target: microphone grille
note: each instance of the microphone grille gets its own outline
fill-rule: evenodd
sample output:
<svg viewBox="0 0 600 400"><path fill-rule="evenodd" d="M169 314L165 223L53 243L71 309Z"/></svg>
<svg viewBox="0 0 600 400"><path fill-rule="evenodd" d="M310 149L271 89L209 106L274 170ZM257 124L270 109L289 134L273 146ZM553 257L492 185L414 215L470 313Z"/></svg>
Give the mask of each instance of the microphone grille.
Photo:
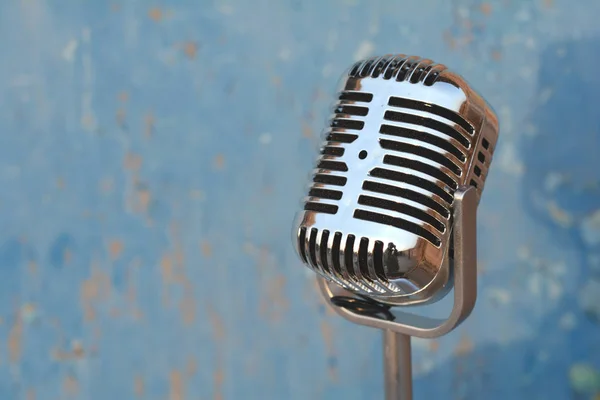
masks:
<svg viewBox="0 0 600 400"><path fill-rule="evenodd" d="M452 224L451 218L454 192L462 185L474 186L480 198L498 134L497 119L487 104L457 75L430 60L407 55L388 55L371 58L354 64L343 78L333 111L304 205L304 210L299 214L295 233L296 247L303 262L320 274L348 289L392 301L407 297L429 300L430 294L417 294L429 285L432 293L446 284L448 277L447 267L452 255L448 245Z"/></svg>

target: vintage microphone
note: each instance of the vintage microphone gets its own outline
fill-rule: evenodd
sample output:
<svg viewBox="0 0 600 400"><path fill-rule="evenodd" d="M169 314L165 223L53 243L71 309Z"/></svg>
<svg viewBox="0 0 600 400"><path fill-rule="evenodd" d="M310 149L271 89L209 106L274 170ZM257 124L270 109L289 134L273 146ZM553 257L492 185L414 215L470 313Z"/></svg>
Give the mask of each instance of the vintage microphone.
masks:
<svg viewBox="0 0 600 400"><path fill-rule="evenodd" d="M386 399L412 399L410 336L429 338L440 336L452 330L468 316L475 304L477 284L476 253L476 211L498 136L498 120L490 106L459 76L431 60L401 55L386 55L355 63L341 79L334 108L302 211L297 215L294 230L294 243L301 261L318 273L321 292L339 314L354 322L383 329ZM404 312L405 307L433 303L448 294L454 288L454 306L448 318L441 320Z"/></svg>

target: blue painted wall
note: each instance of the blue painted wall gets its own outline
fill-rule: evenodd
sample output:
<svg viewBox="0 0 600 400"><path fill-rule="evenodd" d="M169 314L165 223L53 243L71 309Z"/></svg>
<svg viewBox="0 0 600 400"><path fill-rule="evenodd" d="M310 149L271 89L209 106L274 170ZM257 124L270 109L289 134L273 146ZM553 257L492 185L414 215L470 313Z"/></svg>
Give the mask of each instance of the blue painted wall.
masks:
<svg viewBox="0 0 600 400"><path fill-rule="evenodd" d="M494 106L502 122L501 138L479 211L480 297L474 314L461 328L438 341L414 341L416 399L599 399L600 387L600 80L597 69L600 58L600 2L559 0L319 1L284 0L146 1L65 1L21 0L0 3L0 129L0 399L382 399L380 332L348 323L326 309L317 294L312 274L298 262L290 244L291 219L297 209L338 75L355 59L388 52L418 54L444 63L465 76Z"/></svg>

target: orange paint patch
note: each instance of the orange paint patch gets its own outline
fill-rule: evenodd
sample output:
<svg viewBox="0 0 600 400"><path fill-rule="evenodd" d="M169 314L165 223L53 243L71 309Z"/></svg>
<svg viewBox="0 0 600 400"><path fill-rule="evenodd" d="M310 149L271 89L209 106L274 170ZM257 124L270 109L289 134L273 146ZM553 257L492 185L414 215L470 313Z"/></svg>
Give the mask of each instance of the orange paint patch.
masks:
<svg viewBox="0 0 600 400"><path fill-rule="evenodd" d="M122 127L125 125L126 116L126 112L124 109L120 108L121 109L118 109L115 116L117 124Z"/></svg>
<svg viewBox="0 0 600 400"><path fill-rule="evenodd" d="M201 251L203 256L209 258L207 257L211 257L212 253L212 248L210 243L206 241L203 241L200 245Z"/></svg>
<svg viewBox="0 0 600 400"><path fill-rule="evenodd" d="M129 93L126 91L120 91L118 95L118 100L121 102L128 102L129 98Z"/></svg>
<svg viewBox="0 0 600 400"><path fill-rule="evenodd" d="M23 324L20 315L16 318L15 322L9 332L7 344L9 354L9 358L12 363L16 363L20 360L22 352L22 346Z"/></svg>
<svg viewBox="0 0 600 400"><path fill-rule="evenodd" d="M150 112L144 116L144 124L145 128L144 130L144 134L146 138L150 138L152 135L154 131L155 121L154 115Z"/></svg>
<svg viewBox="0 0 600 400"><path fill-rule="evenodd" d="M308 138L312 138L313 136L313 131L310 125L304 122L302 122L302 133L303 137Z"/></svg>
<svg viewBox="0 0 600 400"><path fill-rule="evenodd" d="M122 252L123 252L124 246L122 242L118 240L112 240L109 244L109 251L111 258L113 261L119 258Z"/></svg>
<svg viewBox="0 0 600 400"><path fill-rule="evenodd" d="M183 47L183 51L187 58L192 60L196 58L198 49L198 47L197 43L191 41L189 42L184 43Z"/></svg>
<svg viewBox="0 0 600 400"><path fill-rule="evenodd" d="M142 157L136 154L132 153L127 153L125 157L124 164L125 169L132 171L139 171L142 165Z"/></svg>
<svg viewBox="0 0 600 400"><path fill-rule="evenodd" d="M80 289L80 299L84 312L84 320L91 321L95 319L97 302L104 300L110 297L112 290L112 286L110 277L93 265L92 269L92 273L91 277L82 283Z"/></svg>
<svg viewBox="0 0 600 400"><path fill-rule="evenodd" d="M103 178L99 183L99 188L102 193L106 194L110 193L113 189L114 185L114 182L112 178Z"/></svg>
<svg viewBox="0 0 600 400"><path fill-rule="evenodd" d="M182 376L180 372L176 370L172 370L169 376L169 400L182 400L185 398L184 387L184 381Z"/></svg>
<svg viewBox="0 0 600 400"><path fill-rule="evenodd" d="M493 60L497 61L501 60L502 56L502 53L500 51L496 50L493 50L491 54Z"/></svg>
<svg viewBox="0 0 600 400"><path fill-rule="evenodd" d="M156 22L160 22L163 18L163 14L162 10L157 7L154 7L149 10L148 15L152 20Z"/></svg>
<svg viewBox="0 0 600 400"><path fill-rule="evenodd" d="M430 340L429 345L429 351L432 352L437 352L439 348L439 342L435 340Z"/></svg>
<svg viewBox="0 0 600 400"><path fill-rule="evenodd" d="M70 262L72 258L72 254L70 250L69 249L65 249L63 253L63 260L65 265L70 263Z"/></svg>
<svg viewBox="0 0 600 400"><path fill-rule="evenodd" d="M273 322L279 321L283 318L289 307L289 302L285 294L285 287L286 281L285 276L281 275L269 279L264 286L263 294L260 303L260 314Z"/></svg>
<svg viewBox="0 0 600 400"><path fill-rule="evenodd" d="M64 380L63 383L63 390L67 395L72 396L77 395L77 394L79 390L79 385L77 380L74 376L70 375L67 375Z"/></svg>
<svg viewBox="0 0 600 400"><path fill-rule="evenodd" d="M57 178L56 183L57 188L63 190L65 186L65 182L63 178L62 177L58 177L60 178Z"/></svg>
<svg viewBox="0 0 600 400"><path fill-rule="evenodd" d="M61 348L57 348L53 349L52 354L53 359L59 361L70 361L79 360L85 358L86 354L85 350L81 342L77 341L73 341L72 346L71 344L71 349L66 350Z"/></svg>
<svg viewBox="0 0 600 400"><path fill-rule="evenodd" d="M211 306L207 306L207 312L209 317L209 321L212 329L213 337L217 342L223 340L226 331L224 323L220 315Z"/></svg>
<svg viewBox="0 0 600 400"><path fill-rule="evenodd" d="M142 397L144 396L145 388L144 380L142 376L138 375L137 374L134 378L134 392L137 398L138 397Z"/></svg>
<svg viewBox="0 0 600 400"><path fill-rule="evenodd" d="M35 389L28 389L26 393L26 400L35 400L36 398L36 393Z"/></svg>
<svg viewBox="0 0 600 400"><path fill-rule="evenodd" d="M471 340L468 336L464 335L463 335L456 348L453 353L458 357L466 356L466 355L470 354L473 350L473 344Z"/></svg>
<svg viewBox="0 0 600 400"><path fill-rule="evenodd" d="M215 156L213 163L214 168L218 170L220 170L224 169L225 165L225 158L223 154L219 154Z"/></svg>
<svg viewBox="0 0 600 400"><path fill-rule="evenodd" d="M189 358L186 365L186 374L190 377L191 377L197 373L197 363L195 359L193 358Z"/></svg>
<svg viewBox="0 0 600 400"><path fill-rule="evenodd" d="M491 4L487 3L482 3L480 7L481 12L485 15L487 16L491 14L492 10L492 8Z"/></svg>
<svg viewBox="0 0 600 400"><path fill-rule="evenodd" d="M195 320L196 312L196 305L195 300L193 294L193 290L192 286L187 282L184 286L184 294L180 304L180 312L182 316L184 325L189 326L193 324Z"/></svg>
<svg viewBox="0 0 600 400"><path fill-rule="evenodd" d="M553 0L544 0L543 3L544 7L550 9L548 8L552 8L554 4ZM599 396L600 398L600 395Z"/></svg>

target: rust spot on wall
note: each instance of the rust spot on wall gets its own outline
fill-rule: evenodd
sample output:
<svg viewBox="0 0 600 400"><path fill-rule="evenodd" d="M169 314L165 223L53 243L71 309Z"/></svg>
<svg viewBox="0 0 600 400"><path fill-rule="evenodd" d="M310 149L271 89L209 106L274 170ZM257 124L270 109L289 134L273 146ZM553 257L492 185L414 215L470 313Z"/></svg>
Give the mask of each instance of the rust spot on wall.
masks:
<svg viewBox="0 0 600 400"><path fill-rule="evenodd" d="M502 53L498 50L493 50L491 54L493 60L498 61L500 61L502 58Z"/></svg>
<svg viewBox="0 0 600 400"><path fill-rule="evenodd" d="M110 277L93 264L91 276L81 284L80 293L80 299L84 312L84 317L86 321L91 321L95 319L97 302L107 299L111 295L112 287Z"/></svg>
<svg viewBox="0 0 600 400"><path fill-rule="evenodd" d="M272 321L278 321L282 319L289 307L289 303L287 298L285 295L285 290L286 278L282 275L277 275L267 279L264 285L263 295L261 296L260 307L260 314Z"/></svg>
<svg viewBox="0 0 600 400"><path fill-rule="evenodd" d="M466 355L470 354L473 350L473 344L471 340L467 335L463 335L456 348L455 349L454 354L458 357L466 356Z"/></svg>
<svg viewBox="0 0 600 400"><path fill-rule="evenodd" d="M34 261L29 261L27 265L28 272L33 275L35 275L36 274L38 270L37 263Z"/></svg>
<svg viewBox="0 0 600 400"><path fill-rule="evenodd" d="M434 352L434 353L438 351L439 347L439 342L436 340L430 340L428 345L429 349L430 352Z"/></svg>
<svg viewBox="0 0 600 400"><path fill-rule="evenodd" d="M170 385L169 393L169 400L183 400L185 396L184 387L184 382L183 378L181 374L178 370L172 370L169 377L169 387Z"/></svg>
<svg viewBox="0 0 600 400"><path fill-rule="evenodd" d="M151 19L156 22L160 22L163 18L163 14L162 10L157 7L154 7L149 10L148 14Z"/></svg>
<svg viewBox="0 0 600 400"><path fill-rule="evenodd" d="M112 178L104 178L100 181L99 186L99 188L102 193L107 194L111 192L113 190L114 182Z"/></svg>
<svg viewBox="0 0 600 400"><path fill-rule="evenodd" d="M197 363L195 359L193 358L189 358L186 365L186 373L188 377L192 377L193 376L197 373Z"/></svg>
<svg viewBox="0 0 600 400"><path fill-rule="evenodd" d="M142 163L142 157L139 155L132 153L127 153L125 157L124 164L125 169L135 172L139 171L141 167Z"/></svg>
<svg viewBox="0 0 600 400"><path fill-rule="evenodd" d="M223 154L217 154L214 159L213 164L214 168L218 170L222 170L224 168L225 164L225 158Z"/></svg>
<svg viewBox="0 0 600 400"><path fill-rule="evenodd" d="M209 258L207 257L211 257L212 253L212 248L209 242L207 241L203 241L200 245L201 251L203 256Z"/></svg>
<svg viewBox="0 0 600 400"><path fill-rule="evenodd" d="M554 4L554 1L552 0L544 0L543 3L544 7L550 9L548 8L552 8ZM600 395L599 396L600 398Z"/></svg>
<svg viewBox="0 0 600 400"><path fill-rule="evenodd" d="M124 246L122 242L118 240L111 240L109 244L109 251L111 258L113 261L119 258L124 248Z"/></svg>
<svg viewBox="0 0 600 400"><path fill-rule="evenodd" d="M126 91L120 91L118 95L118 99L119 101L124 103L128 102L129 98L129 93Z"/></svg>
<svg viewBox="0 0 600 400"><path fill-rule="evenodd" d="M310 125L303 121L302 124L302 133L303 137L308 138L310 138L309 139L313 137L313 131Z"/></svg>
<svg viewBox="0 0 600 400"><path fill-rule="evenodd" d="M117 125L121 127L124 127L125 125L126 115L126 111L122 108L118 108L115 117Z"/></svg>
<svg viewBox="0 0 600 400"><path fill-rule="evenodd" d="M63 257L64 265L68 265L70 262L72 258L72 254L70 250L69 249L65 249L63 253Z"/></svg>
<svg viewBox="0 0 600 400"><path fill-rule="evenodd" d="M188 58L192 60L196 58L198 49L198 46L196 42L190 41L183 44L183 50L185 54Z"/></svg>
<svg viewBox="0 0 600 400"><path fill-rule="evenodd" d="M144 120L144 135L147 139L151 137L154 131L155 123L155 118L152 112L149 112L145 115Z"/></svg>
<svg viewBox="0 0 600 400"><path fill-rule="evenodd" d="M66 350L60 347L53 349L52 354L53 359L60 361L68 361L79 360L85 358L86 354L84 347L80 341L73 341L70 349Z"/></svg>
<svg viewBox="0 0 600 400"><path fill-rule="evenodd" d="M31 388L27 390L26 395L26 400L35 400L36 398L36 390Z"/></svg>
<svg viewBox="0 0 600 400"><path fill-rule="evenodd" d="M483 3L480 5L480 9L481 11L484 15L488 16L490 15L492 11L492 7L491 4L487 3Z"/></svg>
<svg viewBox="0 0 600 400"><path fill-rule="evenodd" d="M193 294L193 288L191 284L185 281L184 288L184 293L180 305L180 311L182 316L183 322L185 326L189 326L193 324L195 320L196 309L196 305L195 300Z"/></svg>
<svg viewBox="0 0 600 400"><path fill-rule="evenodd" d="M23 324L22 319L19 312L15 319L15 321L9 332L7 345L9 354L9 358L11 363L15 363L19 361L21 357L22 351L22 346Z"/></svg>
<svg viewBox="0 0 600 400"><path fill-rule="evenodd" d="M67 375L64 380L63 383L63 392L69 396L74 396L78 394L79 389L79 385L77 380L74 376L70 375Z"/></svg>
<svg viewBox="0 0 600 400"><path fill-rule="evenodd" d="M144 380L142 376L138 375L137 374L134 378L134 392L135 396L139 397L143 397L144 396L145 388Z"/></svg>
<svg viewBox="0 0 600 400"><path fill-rule="evenodd" d="M222 400L223 398L222 391L222 387L224 380L224 375L222 369L223 368L217 368L213 375L213 380L215 388L215 392L214 397L215 400Z"/></svg>

